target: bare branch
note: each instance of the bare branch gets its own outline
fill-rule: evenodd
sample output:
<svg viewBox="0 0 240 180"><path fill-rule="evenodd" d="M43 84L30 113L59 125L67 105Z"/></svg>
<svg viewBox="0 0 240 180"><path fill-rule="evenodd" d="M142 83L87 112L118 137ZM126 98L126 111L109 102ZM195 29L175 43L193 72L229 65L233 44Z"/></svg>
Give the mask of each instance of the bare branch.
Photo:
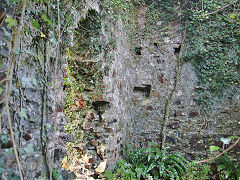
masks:
<svg viewBox="0 0 240 180"><path fill-rule="evenodd" d="M216 156L213 157L205 160L194 162L197 163L202 163L210 161L217 158L221 156L225 153L230 150L235 146L237 145L237 144L240 140L240 138L238 138L238 140L228 148Z"/></svg>
<svg viewBox="0 0 240 180"><path fill-rule="evenodd" d="M0 20L0 27L1 27L3 23L7 13L8 9L6 9L4 13L1 15Z"/></svg>
<svg viewBox="0 0 240 180"><path fill-rule="evenodd" d="M234 2L229 4L225 6L224 6L221 8L209 13L203 14L202 16L210 15L218 12L221 11L226 8L236 3L237 1Z"/></svg>
<svg viewBox="0 0 240 180"><path fill-rule="evenodd" d="M13 32L13 37L12 41L13 47L11 50L9 61L8 72L9 81L7 81L6 88L6 95L5 100L6 104L5 104L8 116L8 121L11 137L11 138L13 145L14 152L17 163L18 166L20 179L23 180L22 167L20 162L18 153L15 140L15 135L13 129L12 124L9 107L9 102L10 94L12 87L12 79L13 71L15 64L15 52L18 47L19 47L20 41L21 32L23 25L23 20L25 13L26 8L26 4L27 0L24 0L23 3L21 12L21 16L18 28L14 31Z"/></svg>
<svg viewBox="0 0 240 180"><path fill-rule="evenodd" d="M0 134L2 134L2 117L4 114L6 110L6 106L4 106L3 110L0 115Z"/></svg>
<svg viewBox="0 0 240 180"><path fill-rule="evenodd" d="M4 79L0 81L0 84L6 81L9 81L11 79L9 78L4 78Z"/></svg>

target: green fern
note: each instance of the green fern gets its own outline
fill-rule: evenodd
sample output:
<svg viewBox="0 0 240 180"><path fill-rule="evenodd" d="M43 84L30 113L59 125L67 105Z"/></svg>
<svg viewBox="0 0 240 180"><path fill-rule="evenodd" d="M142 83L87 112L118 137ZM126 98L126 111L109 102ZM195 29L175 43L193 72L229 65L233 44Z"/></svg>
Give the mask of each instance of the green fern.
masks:
<svg viewBox="0 0 240 180"><path fill-rule="evenodd" d="M237 179L238 180L240 179L240 165L236 162L232 161L230 156L225 153L224 155L220 157L215 161L217 165L217 170L220 174L222 179L226 179L233 180Z"/></svg>
<svg viewBox="0 0 240 180"><path fill-rule="evenodd" d="M134 150L128 143L127 146L128 149L123 152L126 156L126 160L120 160L116 165L113 172L115 179L124 179L139 180L143 178L151 178L155 180L161 179L180 180L184 176L186 171L188 167L189 162L181 155L176 153L172 154L168 154L166 148L160 150L158 146L152 143L152 147L148 148L145 148Z"/></svg>

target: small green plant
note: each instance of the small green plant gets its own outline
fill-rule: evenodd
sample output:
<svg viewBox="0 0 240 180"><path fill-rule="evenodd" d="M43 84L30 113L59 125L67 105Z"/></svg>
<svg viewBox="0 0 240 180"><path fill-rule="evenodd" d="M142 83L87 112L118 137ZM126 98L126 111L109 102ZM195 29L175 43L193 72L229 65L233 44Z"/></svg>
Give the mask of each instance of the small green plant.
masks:
<svg viewBox="0 0 240 180"><path fill-rule="evenodd" d="M184 176L186 171L188 167L189 162L181 155L177 153L168 154L166 148L162 150L159 149L156 144L152 143L152 147L148 148L144 148L135 150L129 145L127 145L128 149L125 152L126 159L121 159L116 165L114 169L112 174L108 172L105 176L111 179L127 179L132 180L134 179L139 180L143 178L154 179L156 180L161 179L180 179Z"/></svg>
<svg viewBox="0 0 240 180"><path fill-rule="evenodd" d="M221 180L222 179L235 180L235 179L239 180L240 178L240 165L236 162L233 161L230 156L226 153L224 155L215 160L215 162L217 166L217 170L220 175Z"/></svg>
<svg viewBox="0 0 240 180"><path fill-rule="evenodd" d="M186 172L186 174L183 178L183 179L190 180L196 179L197 180L203 179L207 179L211 177L212 174L211 167L209 164L199 164L192 162L191 162Z"/></svg>
<svg viewBox="0 0 240 180"><path fill-rule="evenodd" d="M239 142L239 137L231 136L232 137L224 138L223 137L220 139L223 143L223 149L217 146L210 146L210 151L214 151L224 153L223 155L215 159L212 165L216 167L216 172L214 172L220 179L225 180L223 179L235 180L235 179L239 180L240 178L240 166L239 162L235 162L232 158L232 157L227 154L228 149L229 150L235 145ZM232 139L235 139L238 138L238 140L230 147L224 151L224 146L230 144L230 141L231 143Z"/></svg>

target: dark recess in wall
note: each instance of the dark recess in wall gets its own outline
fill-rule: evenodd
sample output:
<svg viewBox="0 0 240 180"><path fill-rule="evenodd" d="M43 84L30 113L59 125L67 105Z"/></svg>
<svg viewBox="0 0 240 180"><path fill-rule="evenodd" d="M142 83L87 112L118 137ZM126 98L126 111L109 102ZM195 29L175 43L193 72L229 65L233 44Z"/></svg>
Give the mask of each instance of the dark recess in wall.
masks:
<svg viewBox="0 0 240 180"><path fill-rule="evenodd" d="M141 53L142 50L142 47L135 47L135 54L138 55L142 55L142 51Z"/></svg>
<svg viewBox="0 0 240 180"><path fill-rule="evenodd" d="M141 92L146 96L144 97L149 97L150 95L151 85L143 85L146 87L134 87L133 91L136 92Z"/></svg>
<svg viewBox="0 0 240 180"><path fill-rule="evenodd" d="M173 46L174 52L175 54L179 54L181 49L181 44L176 44Z"/></svg>
<svg viewBox="0 0 240 180"><path fill-rule="evenodd" d="M154 43L154 51L158 51L158 43Z"/></svg>

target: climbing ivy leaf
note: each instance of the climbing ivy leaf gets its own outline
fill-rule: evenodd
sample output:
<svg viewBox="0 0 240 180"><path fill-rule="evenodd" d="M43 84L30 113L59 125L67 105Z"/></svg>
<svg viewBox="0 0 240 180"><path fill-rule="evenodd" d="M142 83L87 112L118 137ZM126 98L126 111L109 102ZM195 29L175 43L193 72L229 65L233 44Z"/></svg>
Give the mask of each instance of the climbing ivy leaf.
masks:
<svg viewBox="0 0 240 180"><path fill-rule="evenodd" d="M237 16L235 14L231 14L230 17L232 19L233 19Z"/></svg>
<svg viewBox="0 0 240 180"><path fill-rule="evenodd" d="M11 38L11 33L9 33L3 26L2 28L4 32L4 34L7 38Z"/></svg>
<svg viewBox="0 0 240 180"><path fill-rule="evenodd" d="M19 96L19 89L17 89L17 88L13 86L12 89L15 94L15 95Z"/></svg>
<svg viewBox="0 0 240 180"><path fill-rule="evenodd" d="M45 38L46 37L44 33L42 32L40 32L41 36L41 37Z"/></svg>
<svg viewBox="0 0 240 180"><path fill-rule="evenodd" d="M33 154L34 152L33 144L28 144L27 147L24 148L25 152L28 154Z"/></svg>
<svg viewBox="0 0 240 180"><path fill-rule="evenodd" d="M221 141L225 144L229 144L231 142L232 138L220 138Z"/></svg>
<svg viewBox="0 0 240 180"><path fill-rule="evenodd" d="M7 143L8 141L8 136L4 134L0 135L0 141L3 143Z"/></svg>
<svg viewBox="0 0 240 180"><path fill-rule="evenodd" d="M52 125L48 123L46 123L45 126L49 129L53 128L52 127Z"/></svg>
<svg viewBox="0 0 240 180"><path fill-rule="evenodd" d="M211 152L216 151L220 148L217 146L210 146L209 148Z"/></svg>
<svg viewBox="0 0 240 180"><path fill-rule="evenodd" d="M69 16L66 14L65 16L67 20L69 23L70 24L72 24L72 22Z"/></svg>
<svg viewBox="0 0 240 180"><path fill-rule="evenodd" d="M33 27L38 28L39 26L39 25L38 21L34 20L32 22Z"/></svg>
<svg viewBox="0 0 240 180"><path fill-rule="evenodd" d="M14 174L13 176L12 174L11 180L20 180L20 177Z"/></svg>
<svg viewBox="0 0 240 180"><path fill-rule="evenodd" d="M37 87L38 87L38 84L36 79L34 77L32 80L34 86Z"/></svg>
<svg viewBox="0 0 240 180"><path fill-rule="evenodd" d="M20 109L22 110L18 113L21 118L29 119L28 118L27 113L27 109L23 108Z"/></svg>
<svg viewBox="0 0 240 180"><path fill-rule="evenodd" d="M31 82L30 83L31 79L31 78L22 77L22 83L31 88L33 88L33 86Z"/></svg>
<svg viewBox="0 0 240 180"><path fill-rule="evenodd" d="M57 44L57 42L53 31L50 31L50 42L54 44Z"/></svg>
<svg viewBox="0 0 240 180"><path fill-rule="evenodd" d="M239 136L230 136L227 138L236 139L240 138Z"/></svg>
<svg viewBox="0 0 240 180"><path fill-rule="evenodd" d="M10 0L9 2L10 4L15 3L17 3L21 1L19 0Z"/></svg>
<svg viewBox="0 0 240 180"><path fill-rule="evenodd" d="M7 27L9 28L13 27L11 26L17 27L17 23L18 25L17 20L14 19L10 16L6 18L5 22L9 23L8 24Z"/></svg>
<svg viewBox="0 0 240 180"><path fill-rule="evenodd" d="M42 16L43 20L44 20L52 26L53 26L53 25L52 21L48 19L46 14L42 14Z"/></svg>

